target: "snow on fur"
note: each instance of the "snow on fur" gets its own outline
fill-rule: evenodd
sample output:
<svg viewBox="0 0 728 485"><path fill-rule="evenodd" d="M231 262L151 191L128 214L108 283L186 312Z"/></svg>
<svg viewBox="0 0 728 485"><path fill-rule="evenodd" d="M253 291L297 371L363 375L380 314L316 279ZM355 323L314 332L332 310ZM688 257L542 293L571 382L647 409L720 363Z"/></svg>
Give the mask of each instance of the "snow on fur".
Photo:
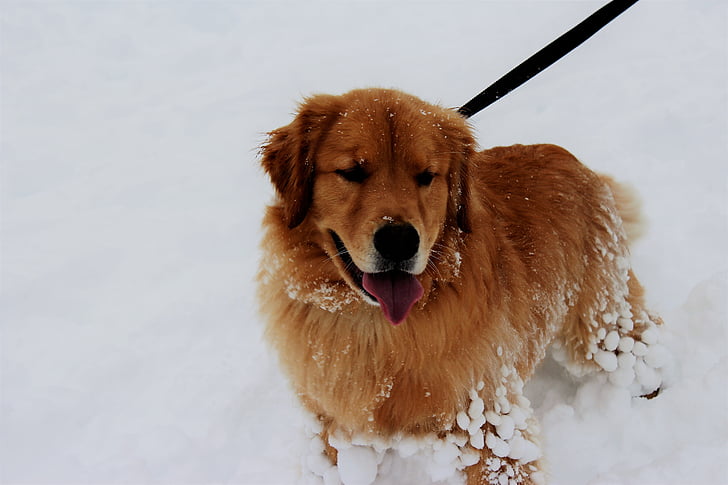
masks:
<svg viewBox="0 0 728 485"><path fill-rule="evenodd" d="M592 12L590 2L534 2L526 12L519 3L466 1L417 4L416 29L402 29L412 21L412 3L287 3L284 9L274 2L3 2L1 9L2 133L2 397L0 459L5 483L229 483L266 484L294 483L302 477L301 457L311 454L302 416L261 339L261 326L252 299L261 211L272 195L255 162L255 148L270 127L283 125L294 100L315 92L343 92L359 86L393 86L447 106L458 106L512 66ZM574 53L471 120L483 145L552 142L566 147L594 169L631 183L641 195L648 220L646 236L632 250L632 260L653 306L666 322L664 333L626 336L630 323L620 319L594 341L598 351L617 352L617 371L575 378L550 358L522 390L539 422L549 484L564 485L728 483L726 374L727 216L726 71L725 6L698 0L687 3L641 2ZM427 483L430 451L419 453L420 443L401 443L377 465L376 485ZM663 346L676 358L671 378L657 399L638 399L626 384L641 357L650 368L666 367ZM355 17L360 28L340 30ZM439 459L453 463L450 446ZM474 459L461 451L458 461Z"/></svg>

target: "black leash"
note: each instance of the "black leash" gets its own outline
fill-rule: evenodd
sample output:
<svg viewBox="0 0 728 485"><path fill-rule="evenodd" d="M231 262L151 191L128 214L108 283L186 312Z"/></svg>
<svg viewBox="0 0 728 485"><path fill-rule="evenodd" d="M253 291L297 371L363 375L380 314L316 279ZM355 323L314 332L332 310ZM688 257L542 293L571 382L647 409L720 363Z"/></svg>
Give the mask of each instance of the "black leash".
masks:
<svg viewBox="0 0 728 485"><path fill-rule="evenodd" d="M458 109L459 113L467 119L506 95L566 55L639 0L612 0L580 23L526 60Z"/></svg>

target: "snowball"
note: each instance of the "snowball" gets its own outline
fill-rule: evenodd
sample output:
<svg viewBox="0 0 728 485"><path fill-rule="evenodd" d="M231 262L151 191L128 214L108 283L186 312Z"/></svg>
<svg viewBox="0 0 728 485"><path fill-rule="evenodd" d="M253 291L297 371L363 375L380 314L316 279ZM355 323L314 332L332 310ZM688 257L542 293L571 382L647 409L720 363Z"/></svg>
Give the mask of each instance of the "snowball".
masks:
<svg viewBox="0 0 728 485"><path fill-rule="evenodd" d="M661 382L660 374L654 369L645 364L641 359L635 363L635 372L639 383L646 389L651 391L657 389Z"/></svg>
<svg viewBox="0 0 728 485"><path fill-rule="evenodd" d="M468 428L468 432L471 436L472 435L478 432L486 422L486 419L484 415L481 415L476 418L472 420L469 427Z"/></svg>
<svg viewBox="0 0 728 485"><path fill-rule="evenodd" d="M510 452L510 447L508 443L495 435L491 432L487 432L485 439L487 445L490 450L497 456L502 458L507 456Z"/></svg>
<svg viewBox="0 0 728 485"><path fill-rule="evenodd" d="M656 329L648 328L642 332L640 338L645 344L650 345L658 343L658 333Z"/></svg>
<svg viewBox="0 0 728 485"><path fill-rule="evenodd" d="M501 416L495 412L491 411L487 411L485 414L487 421L495 426L497 426L501 421Z"/></svg>
<svg viewBox="0 0 728 485"><path fill-rule="evenodd" d="M326 456L322 454L314 454L316 455L311 455L306 458L306 466L310 471L318 476L324 476L327 471L333 466L332 464Z"/></svg>
<svg viewBox="0 0 728 485"><path fill-rule="evenodd" d="M631 318L626 318L622 317L617 320L617 322L620 327L621 328L626 331L630 331L634 329L634 324Z"/></svg>
<svg viewBox="0 0 728 485"><path fill-rule="evenodd" d="M496 432L502 439L507 440L514 436L513 435L515 430L515 425L514 421L512 417L508 415L502 417L501 423L496 427Z"/></svg>
<svg viewBox="0 0 728 485"><path fill-rule="evenodd" d="M671 353L664 345L657 344L650 347L648 353L644 357L645 363L653 368L661 368L668 364L671 358Z"/></svg>
<svg viewBox="0 0 728 485"><path fill-rule="evenodd" d="M498 399L498 403L500 408L500 412L503 414L507 414L509 413L511 408L511 404L506 397L501 397L499 398Z"/></svg>
<svg viewBox="0 0 728 485"><path fill-rule="evenodd" d="M647 346L642 342L635 342L634 346L632 350L632 353L637 356L644 356L647 354L648 350Z"/></svg>
<svg viewBox="0 0 728 485"><path fill-rule="evenodd" d="M477 391L481 391L484 387L485 385L484 381L479 381L477 384L476 389Z"/></svg>
<svg viewBox="0 0 728 485"><path fill-rule="evenodd" d="M483 401L480 397L476 397L478 398L472 400L468 410L468 414L470 418L474 419L483 414L485 406Z"/></svg>
<svg viewBox="0 0 728 485"><path fill-rule="evenodd" d="M370 485L375 479L378 471L376 454L372 448L361 446L354 446L338 451L338 468L341 480L344 485Z"/></svg>
<svg viewBox="0 0 728 485"><path fill-rule="evenodd" d="M460 457L460 461L463 467L468 467L477 464L480 460L480 454L473 450L468 450L463 451Z"/></svg>
<svg viewBox="0 0 728 485"><path fill-rule="evenodd" d="M613 330L608 333L604 339L604 348L608 351L613 351L617 349L620 339L619 333Z"/></svg>
<svg viewBox="0 0 728 485"><path fill-rule="evenodd" d="M401 457L405 458L409 457L413 455L419 450L419 446L417 440L411 436L403 437L398 444L397 449L398 452Z"/></svg>
<svg viewBox="0 0 728 485"><path fill-rule="evenodd" d="M467 414L463 411L461 411L457 414L456 419L457 425L463 430L467 430L470 424L470 419Z"/></svg>
<svg viewBox="0 0 728 485"><path fill-rule="evenodd" d="M473 448L478 449L483 449L484 445L484 439L483 432L481 431L477 433L470 436L470 443Z"/></svg>
<svg viewBox="0 0 728 485"><path fill-rule="evenodd" d="M633 382L635 377L635 373L632 367L620 367L615 371L609 374L609 381L613 384L620 387L627 387Z"/></svg>
<svg viewBox="0 0 728 485"><path fill-rule="evenodd" d="M507 457L518 460L523 464L529 463L541 457L541 450L536 444L526 439L523 436L519 435L509 442L511 449Z"/></svg>
<svg viewBox="0 0 728 485"><path fill-rule="evenodd" d="M622 337L619 342L618 346L618 350L622 352L631 352L635 343L633 338L629 337Z"/></svg>
<svg viewBox="0 0 728 485"><path fill-rule="evenodd" d="M599 311L603 312L604 311L606 310L607 304L607 300L603 298L600 298L599 303Z"/></svg>
<svg viewBox="0 0 728 485"><path fill-rule="evenodd" d="M523 411L521 407L513 406L509 415L513 420L516 428L522 430L527 427L527 414Z"/></svg>
<svg viewBox="0 0 728 485"><path fill-rule="evenodd" d="M541 448L536 444L529 440L525 440L525 447L522 456L520 460L523 463L529 463L538 459L542 456Z"/></svg>
<svg viewBox="0 0 728 485"><path fill-rule="evenodd" d="M631 353L622 353L617 357L618 363L619 368L632 369L635 363L636 357Z"/></svg>
<svg viewBox="0 0 728 485"><path fill-rule="evenodd" d="M588 344L588 349L590 354L596 354L599 350L596 344L592 342Z"/></svg>
<svg viewBox="0 0 728 485"><path fill-rule="evenodd" d="M594 358L598 365L607 372L611 372L615 371L618 367L618 363L617 356L613 352L609 352L601 350L596 353Z"/></svg>
<svg viewBox="0 0 728 485"><path fill-rule="evenodd" d="M451 463L457 459L460 453L460 451L456 445L452 443L448 443L439 450L434 453L433 457L435 462L442 464L447 464Z"/></svg>
<svg viewBox="0 0 728 485"><path fill-rule="evenodd" d="M453 442L460 448L464 447L467 443L469 439L469 435L462 434L460 435L452 435L454 438Z"/></svg>
<svg viewBox="0 0 728 485"><path fill-rule="evenodd" d="M519 434L515 436L509 442L510 447L510 451L508 457L518 461L522 456L525 445L525 439Z"/></svg>
<svg viewBox="0 0 728 485"><path fill-rule="evenodd" d="M606 329L602 327L603 328L599 328L597 332L597 336L598 340L604 340L605 337L607 333L606 334Z"/></svg>

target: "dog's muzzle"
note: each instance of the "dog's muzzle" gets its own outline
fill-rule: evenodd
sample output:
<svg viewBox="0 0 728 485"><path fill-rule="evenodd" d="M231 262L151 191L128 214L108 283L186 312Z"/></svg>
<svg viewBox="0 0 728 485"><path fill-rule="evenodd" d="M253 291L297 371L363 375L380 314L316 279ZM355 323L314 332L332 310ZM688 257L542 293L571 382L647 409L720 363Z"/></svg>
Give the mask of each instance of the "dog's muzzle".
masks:
<svg viewBox="0 0 728 485"><path fill-rule="evenodd" d="M377 253L375 268L370 272L366 272L356 266L342 240L334 231L330 232L339 255L349 275L366 297L379 303L387 320L396 325L406 319L415 303L421 298L424 292L423 287L412 272L419 249L420 239L417 231L411 224L389 224L378 229L373 236L373 246Z"/></svg>

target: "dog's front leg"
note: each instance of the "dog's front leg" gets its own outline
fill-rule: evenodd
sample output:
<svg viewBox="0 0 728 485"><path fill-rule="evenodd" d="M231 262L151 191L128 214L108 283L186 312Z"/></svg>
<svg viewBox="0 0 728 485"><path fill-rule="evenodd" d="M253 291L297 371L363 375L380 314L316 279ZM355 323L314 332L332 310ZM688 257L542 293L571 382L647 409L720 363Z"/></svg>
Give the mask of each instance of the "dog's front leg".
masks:
<svg viewBox="0 0 728 485"><path fill-rule="evenodd" d="M457 425L469 434L468 451L464 450L463 459L469 461L465 470L468 485L505 484L530 484L537 485L545 483L545 475L541 468L540 458L542 454L538 442L538 425L529 402L523 395L523 383L514 369L503 366L502 383L493 390L482 384L470 391L470 406L458 414ZM487 401L480 396L490 396Z"/></svg>
<svg viewBox="0 0 728 485"><path fill-rule="evenodd" d="M309 440L308 451L304 454L302 464L304 476L313 476L326 480L328 476L335 477L338 481L338 473L337 469L338 459L338 450L330 444L330 435L332 432L333 424L332 420L323 416L310 415L309 419L306 426L306 433Z"/></svg>

